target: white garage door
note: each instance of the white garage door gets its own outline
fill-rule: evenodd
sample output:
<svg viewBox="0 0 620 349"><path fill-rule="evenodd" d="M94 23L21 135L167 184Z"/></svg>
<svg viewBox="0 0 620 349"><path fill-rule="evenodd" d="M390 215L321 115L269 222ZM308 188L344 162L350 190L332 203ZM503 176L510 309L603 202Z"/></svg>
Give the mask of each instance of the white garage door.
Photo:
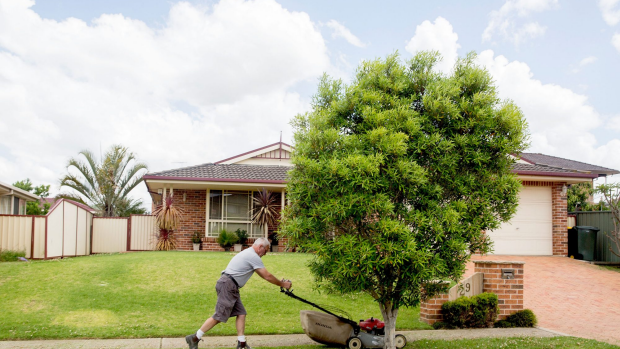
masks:
<svg viewBox="0 0 620 349"><path fill-rule="evenodd" d="M552 255L552 204L551 187L526 187L522 188L520 194L519 205L516 213L510 222L503 224L498 230L488 233L494 243L494 250L493 254L510 255Z"/></svg>

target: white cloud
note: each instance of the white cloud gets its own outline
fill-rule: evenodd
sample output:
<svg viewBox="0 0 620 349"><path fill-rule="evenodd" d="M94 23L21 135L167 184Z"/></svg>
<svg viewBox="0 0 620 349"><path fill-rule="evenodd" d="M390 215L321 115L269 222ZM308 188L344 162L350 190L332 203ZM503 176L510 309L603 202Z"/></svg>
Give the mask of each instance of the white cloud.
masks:
<svg viewBox="0 0 620 349"><path fill-rule="evenodd" d="M615 33L612 38L612 44L620 53L620 33Z"/></svg>
<svg viewBox="0 0 620 349"><path fill-rule="evenodd" d="M546 27L541 25L537 22L528 22L524 24L519 24L532 14L549 10L558 6L558 0L507 0L499 10L490 12L490 20L482 35L483 42L487 41L491 41L496 34L500 34L504 40L512 41L516 46L528 39L536 38L545 34Z"/></svg>
<svg viewBox="0 0 620 349"><path fill-rule="evenodd" d="M457 43L458 35L453 31L453 27L447 20L442 17L437 17L433 24L428 20L417 26L415 34L405 47L407 51L415 55L417 51L428 50L432 50L439 51L444 59L437 65L437 69L445 73L449 73L458 57L457 51L461 46Z"/></svg>
<svg viewBox="0 0 620 349"><path fill-rule="evenodd" d="M323 38L307 14L288 11L272 0L223 0L209 9L200 8L187 3L174 3L164 25L158 29L151 28L142 22L118 15L103 15L89 23L73 18L61 21L43 19L32 10L33 1L0 0L0 170L0 180L10 182L29 177L36 183L57 184L68 159L84 148L98 153L100 142L104 149L115 143L126 145L155 171L180 167L177 162L185 162L189 165L213 161L277 141L282 129L285 141L292 139L288 122L292 116L307 109L309 104L290 88L301 81L313 81L325 71L333 71ZM146 198L146 189L139 187L136 194Z"/></svg>
<svg viewBox="0 0 620 349"><path fill-rule="evenodd" d="M352 45L362 48L366 47L366 44L362 42L359 38L352 34L350 30L340 23L335 20L331 20L324 25L332 29L332 38L342 38Z"/></svg>
<svg viewBox="0 0 620 349"><path fill-rule="evenodd" d="M593 63L598 59L594 56L590 56L585 58L580 61L579 65L582 66L588 65Z"/></svg>
<svg viewBox="0 0 620 349"><path fill-rule="evenodd" d="M589 56L583 59L578 63L578 67L571 69L572 74L573 73L577 73L581 71L581 67L583 67L587 65L589 65L597 61L597 57L593 56Z"/></svg>
<svg viewBox="0 0 620 349"><path fill-rule="evenodd" d="M599 144L593 132L603 125L600 114L588 103L588 98L569 89L553 84L544 84L535 78L528 65L522 62L514 61L510 62L506 57L500 55L496 56L493 51L487 50L479 54L479 62L486 67L495 79L501 97L513 100L522 110L527 120L531 134L531 144L530 151L539 152L614 168L620 168L620 155L614 147L620 144L620 139L614 139L605 144Z"/></svg>
<svg viewBox="0 0 620 349"><path fill-rule="evenodd" d="M603 18L608 25L613 26L620 22L620 8L616 8L620 0L599 0L599 7L602 13Z"/></svg>
<svg viewBox="0 0 620 349"><path fill-rule="evenodd" d="M501 99L511 99L520 107L528 123L531 136L531 145L529 150L613 168L620 168L620 139L613 139L604 144L600 143L594 135L602 127L616 127L620 130L620 116L605 124L598 111L589 104L587 96L555 84L545 84L535 78L534 74L526 63L509 60L501 55L496 55L491 49L479 53L478 62L488 70L495 80ZM436 49L446 55L456 57L456 51L458 47L457 36L449 22L442 18L438 18L434 25L427 21L419 26L413 39L407 44L407 51L412 52L424 49ZM596 58L588 57L581 61L581 65L591 64Z"/></svg>

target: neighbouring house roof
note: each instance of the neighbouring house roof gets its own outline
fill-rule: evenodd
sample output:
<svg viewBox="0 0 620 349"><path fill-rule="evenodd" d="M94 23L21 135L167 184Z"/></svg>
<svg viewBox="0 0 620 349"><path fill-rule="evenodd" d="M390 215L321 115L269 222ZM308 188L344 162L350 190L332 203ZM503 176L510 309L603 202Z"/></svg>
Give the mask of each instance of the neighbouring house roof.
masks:
<svg viewBox="0 0 620 349"><path fill-rule="evenodd" d="M520 156L521 159L535 165L544 165L566 170L581 171L586 171L595 174L598 176L606 176L620 173L620 171L596 165L589 164L581 162L558 157L537 153L522 153Z"/></svg>
<svg viewBox="0 0 620 349"><path fill-rule="evenodd" d="M40 198L38 196L29 192L8 184L1 182L0 183L0 195L14 195L18 197L27 201L36 201Z"/></svg>
<svg viewBox="0 0 620 349"><path fill-rule="evenodd" d="M221 182L237 182L260 183L285 183L288 170L290 170L291 166L263 165L220 164L208 163L200 165L146 174L142 177L146 180L153 179L182 180Z"/></svg>
<svg viewBox="0 0 620 349"><path fill-rule="evenodd" d="M564 177L587 178L597 178L599 174L593 173L588 173L554 167L542 165L530 164L519 163L515 163L512 167L512 172L520 175L543 176Z"/></svg>

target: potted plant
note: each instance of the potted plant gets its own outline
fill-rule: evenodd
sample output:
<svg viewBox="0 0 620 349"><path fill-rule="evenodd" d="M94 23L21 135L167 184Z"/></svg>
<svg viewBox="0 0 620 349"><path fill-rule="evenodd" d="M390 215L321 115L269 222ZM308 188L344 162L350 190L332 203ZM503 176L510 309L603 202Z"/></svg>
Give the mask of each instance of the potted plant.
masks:
<svg viewBox="0 0 620 349"><path fill-rule="evenodd" d="M224 229L222 229L217 239L217 243L226 251L229 251L232 246L239 240L238 236L233 232L229 232Z"/></svg>
<svg viewBox="0 0 620 349"><path fill-rule="evenodd" d="M239 239L237 244L234 244L234 251L239 252L243 249L243 246L246 242L248 237L247 230L237 229L235 233Z"/></svg>
<svg viewBox="0 0 620 349"><path fill-rule="evenodd" d="M194 233L192 237L193 249L194 251L198 251L200 250L201 238L200 234L198 231Z"/></svg>

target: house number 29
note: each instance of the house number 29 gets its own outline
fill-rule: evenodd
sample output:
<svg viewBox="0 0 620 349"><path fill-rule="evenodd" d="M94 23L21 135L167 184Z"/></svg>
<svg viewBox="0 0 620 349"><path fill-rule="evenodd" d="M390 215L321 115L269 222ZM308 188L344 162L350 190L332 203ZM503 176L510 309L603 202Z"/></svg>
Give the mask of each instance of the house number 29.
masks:
<svg viewBox="0 0 620 349"><path fill-rule="evenodd" d="M471 284L469 283L465 283L467 284L460 284L459 287L459 294L460 296L464 296L465 294L470 292L471 290Z"/></svg>

